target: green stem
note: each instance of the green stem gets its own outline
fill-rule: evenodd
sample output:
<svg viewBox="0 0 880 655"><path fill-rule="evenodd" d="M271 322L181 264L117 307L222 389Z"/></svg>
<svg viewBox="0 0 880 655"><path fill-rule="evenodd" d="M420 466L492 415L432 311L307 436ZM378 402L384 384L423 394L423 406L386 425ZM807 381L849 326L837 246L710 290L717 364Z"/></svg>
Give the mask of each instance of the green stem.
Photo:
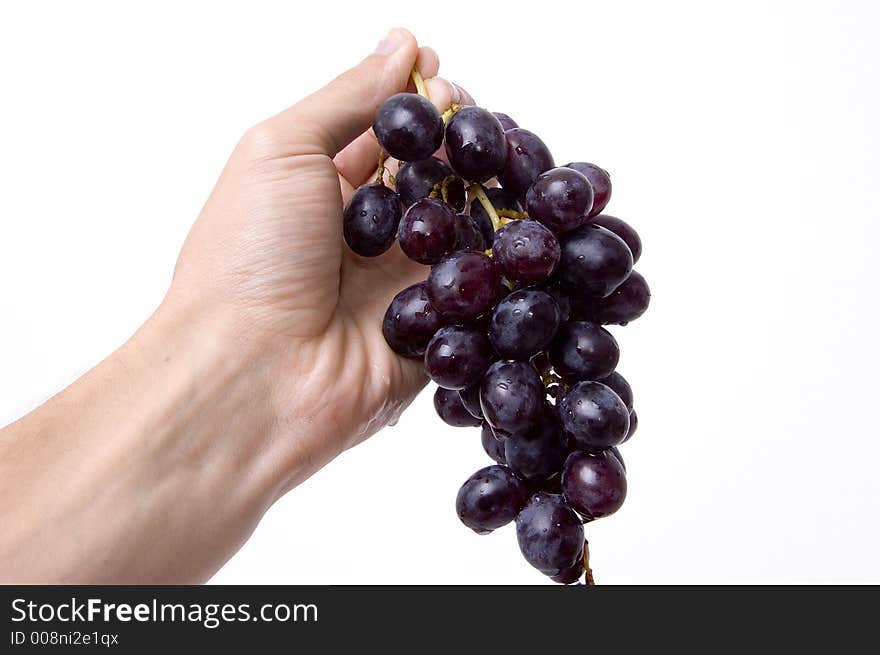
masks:
<svg viewBox="0 0 880 655"><path fill-rule="evenodd" d="M384 175L386 170L385 163L389 156L384 150L380 148L378 159L378 165L376 177L376 184L383 185L384 187Z"/></svg>
<svg viewBox="0 0 880 655"><path fill-rule="evenodd" d="M585 582L586 586L596 586L592 571L589 564L589 546L587 541L585 539L584 548L584 566L586 575L585 576Z"/></svg>
<svg viewBox="0 0 880 655"><path fill-rule="evenodd" d="M422 96L430 100L430 98L425 81L420 72L414 67L411 72L411 77L414 84L416 88L417 93Z"/></svg>
<svg viewBox="0 0 880 655"><path fill-rule="evenodd" d="M503 223L496 210L487 195L482 185L476 183L472 183L469 188L468 191L473 194L483 207L492 222L493 228L496 231L502 227Z"/></svg>
<svg viewBox="0 0 880 655"><path fill-rule="evenodd" d="M452 103L449 109L445 110L441 115L444 125L448 124L449 121L456 112L460 110L464 106L454 103Z"/></svg>
<svg viewBox="0 0 880 655"><path fill-rule="evenodd" d="M520 212L512 210L502 209L496 211L500 218L520 220L529 218L528 213L526 212Z"/></svg>

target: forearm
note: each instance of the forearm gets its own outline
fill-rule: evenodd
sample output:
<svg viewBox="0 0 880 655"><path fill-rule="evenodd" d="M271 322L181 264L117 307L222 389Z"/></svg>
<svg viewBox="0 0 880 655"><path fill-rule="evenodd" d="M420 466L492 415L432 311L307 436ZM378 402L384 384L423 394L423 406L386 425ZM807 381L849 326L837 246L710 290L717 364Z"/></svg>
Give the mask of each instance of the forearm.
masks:
<svg viewBox="0 0 880 655"><path fill-rule="evenodd" d="M228 332L223 322L193 309L162 307L129 342L80 380L29 415L0 432L0 579L4 582L119 583L198 582L207 579L240 546L297 466L295 459L280 463L275 443L276 418L269 389L269 361Z"/></svg>

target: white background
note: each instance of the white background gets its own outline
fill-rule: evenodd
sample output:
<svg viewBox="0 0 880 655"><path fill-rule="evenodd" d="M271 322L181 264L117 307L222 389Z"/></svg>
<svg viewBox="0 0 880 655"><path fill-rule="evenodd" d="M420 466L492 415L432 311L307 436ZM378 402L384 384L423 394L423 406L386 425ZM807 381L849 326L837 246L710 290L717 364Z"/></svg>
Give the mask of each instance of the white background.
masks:
<svg viewBox="0 0 880 655"><path fill-rule="evenodd" d="M638 267L653 288L650 313L628 328L613 329L623 348L620 370L634 386L640 431L623 450L629 470L629 498L620 513L587 527L599 583L880 582L880 435L874 417L878 387L877 244L880 238L879 13L872 2L452 2L288 2L280 3L14 3L4 4L0 18L0 425L17 418L79 375L124 341L151 312L166 289L180 243L243 129L297 100L367 54L392 24L404 25L441 54L441 73L466 87L484 107L507 112L544 137L560 162L592 160L613 172L614 196L609 209L640 230L646 251ZM225 583L546 583L520 558L511 526L480 538L459 524L454 512L455 491L468 474L487 463L476 431L450 429L434 417L427 391L394 427L346 454L277 504L242 551L213 579Z"/></svg>

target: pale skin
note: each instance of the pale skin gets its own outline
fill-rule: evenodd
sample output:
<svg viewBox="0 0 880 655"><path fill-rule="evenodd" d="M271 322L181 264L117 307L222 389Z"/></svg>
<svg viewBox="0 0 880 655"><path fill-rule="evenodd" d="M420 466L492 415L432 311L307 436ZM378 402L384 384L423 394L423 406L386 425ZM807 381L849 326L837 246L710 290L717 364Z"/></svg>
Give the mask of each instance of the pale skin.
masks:
<svg viewBox="0 0 880 655"><path fill-rule="evenodd" d="M369 129L377 107L390 95L406 89L413 66L426 78L431 99L441 111L454 103L472 103L466 93L437 76L439 60L430 48L420 48L409 32L393 29L368 58L313 95L247 131L233 153L183 245L169 291L154 315L118 350L63 392L0 432L0 583L198 583L207 580L242 546L270 505L344 451L395 420L427 381L421 363L396 356L383 341L380 319L395 292L426 277L426 268L408 260L396 246L376 259L363 259L349 252L342 239L342 208L355 188L375 176L378 147Z"/></svg>

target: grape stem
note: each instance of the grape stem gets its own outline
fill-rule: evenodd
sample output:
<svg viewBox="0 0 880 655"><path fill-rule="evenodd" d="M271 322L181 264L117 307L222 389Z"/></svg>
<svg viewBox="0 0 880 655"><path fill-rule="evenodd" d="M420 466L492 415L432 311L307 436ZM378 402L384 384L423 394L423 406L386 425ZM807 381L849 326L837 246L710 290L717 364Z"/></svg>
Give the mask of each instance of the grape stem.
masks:
<svg viewBox="0 0 880 655"><path fill-rule="evenodd" d="M389 156L384 150L380 148L378 156L378 165L376 177L376 184L385 186L384 177L386 169L385 163Z"/></svg>
<svg viewBox="0 0 880 655"><path fill-rule="evenodd" d="M505 209L500 209L496 211L500 218L519 220L525 219L529 218L528 213Z"/></svg>
<svg viewBox="0 0 880 655"><path fill-rule="evenodd" d="M452 103L450 107L441 114L444 125L448 124L453 115L463 107L463 105Z"/></svg>
<svg viewBox="0 0 880 655"><path fill-rule="evenodd" d="M457 175L451 174L435 184L429 194L429 198L442 198L443 202L448 203L448 186L455 180L459 179Z"/></svg>
<svg viewBox="0 0 880 655"><path fill-rule="evenodd" d="M593 575L592 570L589 565L589 546L588 541L585 540L584 545L584 560L585 578L585 582L586 586L595 586L596 584Z"/></svg>
<svg viewBox="0 0 880 655"><path fill-rule="evenodd" d="M430 99L425 81L420 72L414 67L411 72L411 78L415 86L417 93L425 98L430 100Z"/></svg>
<svg viewBox="0 0 880 655"><path fill-rule="evenodd" d="M468 189L469 192L473 194L483 207L492 222L493 228L496 231L500 229L504 223L481 185L477 183L472 183Z"/></svg>

